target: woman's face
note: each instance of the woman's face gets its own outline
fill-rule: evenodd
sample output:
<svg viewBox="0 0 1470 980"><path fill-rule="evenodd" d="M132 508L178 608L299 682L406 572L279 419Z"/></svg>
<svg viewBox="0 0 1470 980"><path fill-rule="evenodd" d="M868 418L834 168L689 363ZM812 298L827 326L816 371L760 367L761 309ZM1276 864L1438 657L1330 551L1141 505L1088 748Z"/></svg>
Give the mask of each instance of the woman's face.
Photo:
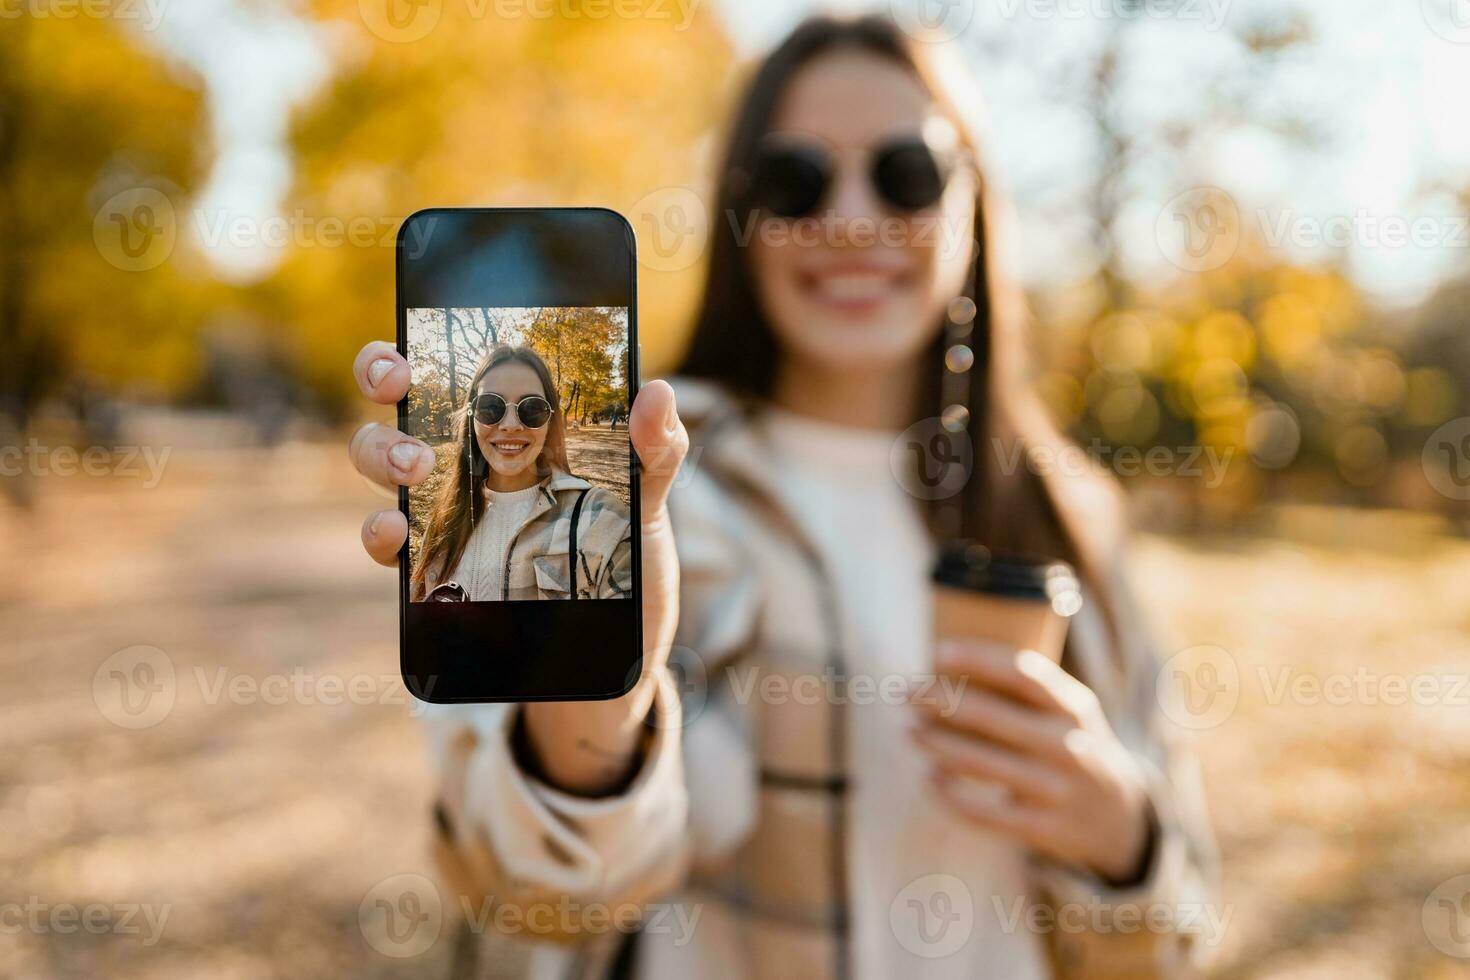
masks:
<svg viewBox="0 0 1470 980"><path fill-rule="evenodd" d="M768 217L751 240L750 259L756 291L784 354L819 369L873 371L908 365L933 339L948 303L961 291L973 252L976 185L972 169L958 166L938 204L918 212L902 212L883 200L868 178L872 150L893 140L927 134L931 146L956 148L958 134L920 81L900 64L867 52L843 51L820 56L797 71L778 105L768 140L823 148L834 163L834 177L816 213L800 219Z"/></svg>
<svg viewBox="0 0 1470 980"><path fill-rule="evenodd" d="M517 477L532 472L544 446L549 424L534 430L523 425L514 406L524 397L530 395L547 396L535 370L522 362L508 361L491 368L480 380L475 394L494 393L502 397L510 406L498 425L486 425L476 419L474 423L475 436L480 450L495 473L503 477Z"/></svg>

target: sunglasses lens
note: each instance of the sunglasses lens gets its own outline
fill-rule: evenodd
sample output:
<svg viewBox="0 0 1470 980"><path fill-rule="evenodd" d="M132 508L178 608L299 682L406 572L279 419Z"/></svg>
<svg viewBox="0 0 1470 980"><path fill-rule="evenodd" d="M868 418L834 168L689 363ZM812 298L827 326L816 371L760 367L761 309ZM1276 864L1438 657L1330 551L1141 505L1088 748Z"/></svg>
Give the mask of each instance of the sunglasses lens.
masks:
<svg viewBox="0 0 1470 980"><path fill-rule="evenodd" d="M492 393L486 393L478 396L475 401L475 419L482 424L493 425L499 424L505 416L507 407L503 398Z"/></svg>
<svg viewBox="0 0 1470 980"><path fill-rule="evenodd" d="M895 144L884 149L875 156L872 175L876 189L892 206L905 211L917 211L933 206L942 196L946 181L945 175L933 151L925 143L916 141Z"/></svg>
<svg viewBox="0 0 1470 980"><path fill-rule="evenodd" d="M530 396L517 403L517 413L522 424L529 428L540 428L548 422L551 415L551 406L545 399L535 396Z"/></svg>
<svg viewBox="0 0 1470 980"><path fill-rule="evenodd" d="M752 202L780 217L794 218L809 214L818 207L827 188L829 167L826 157L817 150L789 147L769 150L763 153L756 167L751 188Z"/></svg>

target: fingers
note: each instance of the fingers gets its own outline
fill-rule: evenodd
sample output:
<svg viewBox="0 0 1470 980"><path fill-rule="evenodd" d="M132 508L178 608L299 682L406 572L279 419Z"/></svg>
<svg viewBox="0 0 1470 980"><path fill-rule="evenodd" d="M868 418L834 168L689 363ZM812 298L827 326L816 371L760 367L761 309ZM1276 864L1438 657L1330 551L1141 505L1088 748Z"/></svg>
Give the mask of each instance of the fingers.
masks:
<svg viewBox="0 0 1470 980"><path fill-rule="evenodd" d="M1028 754L1056 758L1066 751L1064 741L1066 734L1075 728L1071 721L1059 715L1039 711L1034 707L1018 703L1009 697L972 686L968 687L957 705L951 711L942 711L936 706L914 702L915 706L927 720L969 736L977 736Z"/></svg>
<svg viewBox="0 0 1470 980"><path fill-rule="evenodd" d="M689 437L677 413L674 391L666 382L654 380L641 388L632 406L629 423L630 435L641 466L640 488L644 524L661 520L668 493L688 451Z"/></svg>
<svg viewBox="0 0 1470 980"><path fill-rule="evenodd" d="M936 653L936 668L939 673L957 677L967 677L978 684L1040 710L1066 716L1079 722L1097 708L1095 695L1090 689L1049 659L1032 650L1018 650L1004 645L965 640L941 642Z"/></svg>
<svg viewBox="0 0 1470 980"><path fill-rule="evenodd" d="M977 793L969 780L940 770L934 773L930 780L946 803L973 822L1033 846L1045 843L1055 832L1055 818L1049 808L1011 799L998 798L995 794Z"/></svg>
<svg viewBox="0 0 1470 980"><path fill-rule="evenodd" d="M930 757L941 770L947 773L1001 783L1020 796L1048 803L1058 803L1065 797L1066 786L1061 777L1034 760L1008 750L932 725L924 725L911 729L911 737Z"/></svg>
<svg viewBox="0 0 1470 980"><path fill-rule="evenodd" d="M369 515L364 522L361 535L364 548L371 557L380 564L390 566L397 564L399 554L406 539L408 528L406 519L399 510L375 512Z"/></svg>
<svg viewBox="0 0 1470 980"><path fill-rule="evenodd" d="M349 455L356 469L365 477L385 487L410 486L422 482L431 474L435 461L435 454L428 445L401 432L396 428L377 423L367 423L357 430L349 444Z"/></svg>
<svg viewBox="0 0 1470 980"><path fill-rule="evenodd" d="M407 362L397 351L395 346L382 341L375 341L366 345L359 353L354 361L353 372L362 393L370 400L380 404L395 403L404 397L411 382L411 369Z"/></svg>

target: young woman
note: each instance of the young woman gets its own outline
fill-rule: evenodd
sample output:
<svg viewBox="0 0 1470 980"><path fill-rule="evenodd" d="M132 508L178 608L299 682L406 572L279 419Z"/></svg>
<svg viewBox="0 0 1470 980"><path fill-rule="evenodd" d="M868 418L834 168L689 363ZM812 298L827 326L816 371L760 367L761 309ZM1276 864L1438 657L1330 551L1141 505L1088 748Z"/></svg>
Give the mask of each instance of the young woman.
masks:
<svg viewBox="0 0 1470 980"><path fill-rule="evenodd" d="M564 423L555 386L543 360L530 348L499 346L488 353L469 384L467 399L456 418L458 452L453 455L428 520L411 580L411 596L418 601L483 601L572 598L573 578L578 598L624 597L631 591L631 524L629 508L615 495L571 474L566 455ZM578 513L575 576L570 559L570 516Z"/></svg>
<svg viewBox="0 0 1470 980"><path fill-rule="evenodd" d="M657 381L643 388L629 423L644 473L647 678L629 697L611 703L475 707L430 726L443 773L443 852L452 887L517 913L496 932L498 976L1035 978L1180 976L1195 958L1211 852L1190 767L1165 745L1156 717L1154 664L1118 571L1124 545L1119 497L1106 479L1029 471L1027 452L1061 444L1024 381L1021 304L1000 271L1005 244L980 165L973 89L885 19L809 20L761 65L740 106L721 171L707 292L677 393ZM938 642L931 624L930 572L940 547L963 538L1005 554L1068 559L1082 574L1085 606L1072 623L1062 664L982 640ZM936 416L970 433L975 468L959 492L930 502L929 483L901 465L913 443L931 446ZM356 362L365 394L384 404L402 395L407 368L386 345L369 345ZM379 447L406 440L391 432L361 438L358 466L390 483L420 479L418 470L388 468ZM368 553L391 565L404 537L391 512L364 533ZM644 914L633 941L608 928L628 908ZM691 437L699 453L675 493L667 491ZM677 622L678 695L665 667ZM893 694L893 679L920 682L911 704Z"/></svg>

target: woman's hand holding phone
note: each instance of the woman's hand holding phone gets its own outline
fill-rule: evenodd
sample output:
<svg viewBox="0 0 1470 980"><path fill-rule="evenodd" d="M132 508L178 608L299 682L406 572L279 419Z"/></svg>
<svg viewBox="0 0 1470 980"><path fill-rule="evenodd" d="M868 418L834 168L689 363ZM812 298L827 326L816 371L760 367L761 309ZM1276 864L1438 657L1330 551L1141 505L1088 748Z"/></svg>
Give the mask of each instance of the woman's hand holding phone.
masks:
<svg viewBox="0 0 1470 980"><path fill-rule="evenodd" d="M1017 839L1052 860L1090 868L1111 881L1127 881L1138 873L1149 837L1150 808L1141 767L1111 728L1093 691L1041 654L978 641L943 642L936 656L937 672L966 682L957 708L946 714L938 705L914 703L921 716L912 730L913 739L935 764L933 782L936 790L957 812L980 825ZM973 792L975 781L1005 789L1003 794Z"/></svg>
<svg viewBox="0 0 1470 980"><path fill-rule="evenodd" d="M653 706L655 679L662 674L678 621L679 570L665 501L688 448L688 436L678 416L672 387L654 380L641 388L630 412L629 431L640 465L644 638L643 672L639 683L624 696L607 701L533 702L524 706L527 735L543 776L561 789L590 796L606 793L621 785L634 765L645 718ZM434 455L429 446L389 425L368 422L353 435L348 452L359 473L385 487L413 486L426 480L434 467ZM365 346L354 361L353 372L363 395L376 404L392 405L404 397L411 382L410 366L391 343L376 341ZM382 565L397 566L408 533L407 520L398 509L370 513L362 528L362 542L369 555Z"/></svg>

